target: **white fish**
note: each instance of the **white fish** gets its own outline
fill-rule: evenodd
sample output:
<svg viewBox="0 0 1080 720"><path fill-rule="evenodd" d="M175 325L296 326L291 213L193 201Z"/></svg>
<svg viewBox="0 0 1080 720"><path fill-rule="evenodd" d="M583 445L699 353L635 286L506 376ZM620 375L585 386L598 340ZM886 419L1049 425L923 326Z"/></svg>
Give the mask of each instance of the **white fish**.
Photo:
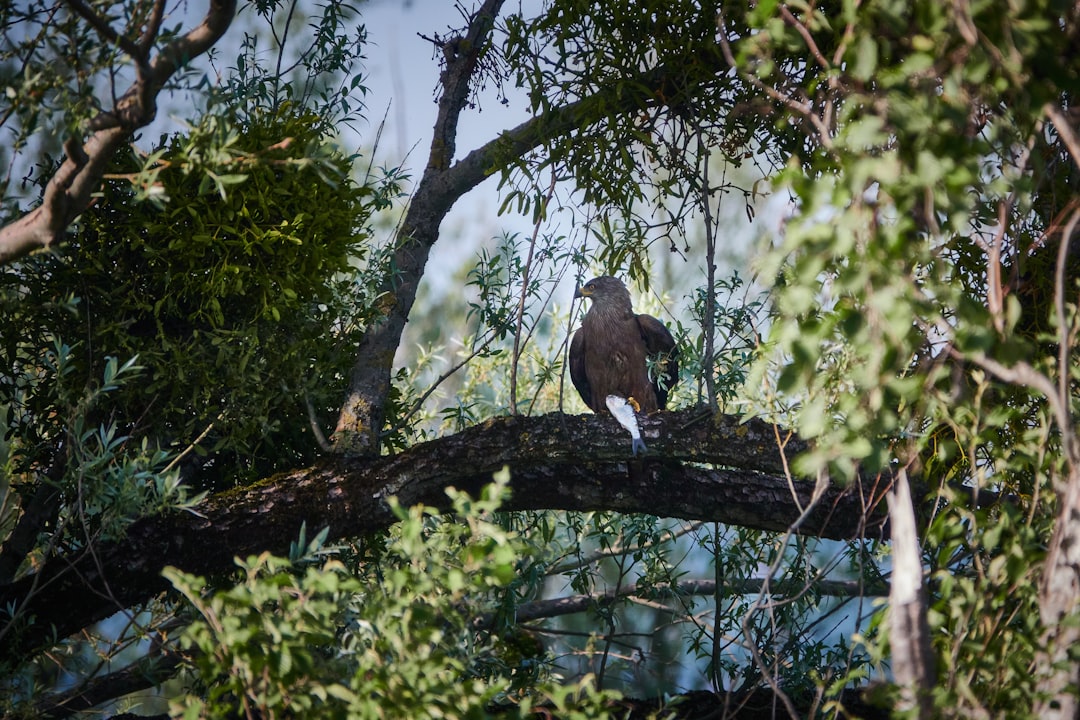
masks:
<svg viewBox="0 0 1080 720"><path fill-rule="evenodd" d="M632 440L632 454L636 456L639 451L645 452L647 448L641 437L634 409L626 399L616 395L608 395L605 400L606 405L614 418L630 433Z"/></svg>

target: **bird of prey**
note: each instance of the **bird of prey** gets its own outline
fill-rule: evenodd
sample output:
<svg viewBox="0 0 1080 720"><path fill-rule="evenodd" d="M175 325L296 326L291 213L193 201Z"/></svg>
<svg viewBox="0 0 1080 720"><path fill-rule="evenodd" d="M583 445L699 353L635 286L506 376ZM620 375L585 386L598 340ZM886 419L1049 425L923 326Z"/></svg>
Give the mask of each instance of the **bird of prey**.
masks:
<svg viewBox="0 0 1080 720"><path fill-rule="evenodd" d="M627 402L647 414L665 408L668 392L677 380L678 372L674 339L664 324L654 317L633 312L629 291L619 279L609 276L600 276L589 281L575 291L575 297L591 298L592 305L572 339L569 351L569 366L572 382L586 404L597 414L612 413L634 436L636 427L630 428L624 419L628 417L622 410ZM645 447L638 437L633 442L634 452ZM626 402L609 401L609 395Z"/></svg>

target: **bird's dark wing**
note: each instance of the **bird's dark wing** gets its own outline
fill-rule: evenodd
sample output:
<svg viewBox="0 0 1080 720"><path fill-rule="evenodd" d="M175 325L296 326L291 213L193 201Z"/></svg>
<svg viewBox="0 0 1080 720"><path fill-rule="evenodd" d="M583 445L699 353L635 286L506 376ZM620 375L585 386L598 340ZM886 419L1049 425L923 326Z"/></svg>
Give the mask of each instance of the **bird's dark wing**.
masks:
<svg viewBox="0 0 1080 720"><path fill-rule="evenodd" d="M676 343L666 326L659 320L649 315L639 314L637 320L642 339L646 347L648 357L661 364L654 372L659 372L660 376L650 378L657 398L657 404L660 409L665 408L668 392L678 381L678 363L675 351Z"/></svg>
<svg viewBox="0 0 1080 720"><path fill-rule="evenodd" d="M591 400L591 387L587 376L585 364L585 341L584 334L580 328L573 336L570 345L568 358L570 375L574 386L587 406L593 407Z"/></svg>

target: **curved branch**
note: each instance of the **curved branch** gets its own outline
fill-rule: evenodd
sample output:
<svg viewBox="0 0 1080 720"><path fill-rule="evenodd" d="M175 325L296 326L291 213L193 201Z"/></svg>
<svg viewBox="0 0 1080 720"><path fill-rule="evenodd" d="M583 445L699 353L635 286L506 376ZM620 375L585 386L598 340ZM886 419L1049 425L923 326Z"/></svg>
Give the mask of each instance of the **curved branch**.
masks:
<svg viewBox="0 0 1080 720"><path fill-rule="evenodd" d="M384 417L384 405L389 393L392 361L413 303L431 248L438 237L440 224L454 202L480 182L454 184L448 169L455 153L458 123L468 98L469 88L504 0L486 0L471 18L464 36L457 38L444 49L446 67L440 78L442 89L427 165L398 233L392 264L394 271L380 289L385 313L383 318L367 330L359 345L347 395L332 439L337 452L370 457L377 455Z"/></svg>
<svg viewBox="0 0 1080 720"><path fill-rule="evenodd" d="M118 33L109 25L107 21L81 0L65 0L66 4L77 14L89 23L102 37L109 44L118 46L136 62L144 61L145 52L128 38Z"/></svg>
<svg viewBox="0 0 1080 720"><path fill-rule="evenodd" d="M395 521L386 499L393 494L405 507L419 503L441 510L450 509L444 488L451 485L475 494L503 466L511 468L511 495L506 510L609 510L715 521L769 530L785 530L801 516L788 485L770 425L691 409L645 417L640 425L651 450L646 459L633 461L625 432L614 419L589 415L496 418L458 434L421 444L395 456L369 459L331 457L312 467L282 473L251 486L216 495L198 507L199 515L179 513L145 519L134 524L123 541L95 548L96 559L85 554L52 561L42 572L0 587L0 605L37 618L21 635L8 632L0 643L0 653L23 656L57 637L63 637L166 589L160 570L169 565L204 576L232 570L234 557L267 551L284 553L304 522L310 528L329 527L329 540L381 532ZM836 539L883 533L884 514L863 504L854 488L830 488L798 531ZM797 483L798 503L807 504L814 491L812 483ZM804 445L793 439L787 449L797 453ZM114 594L99 592L107 585Z"/></svg>
<svg viewBox="0 0 1080 720"><path fill-rule="evenodd" d="M82 146L76 138L69 138L64 145L66 158L47 184L41 205L0 229L0 265L9 263L39 249L48 248L60 238L68 226L88 207L111 157L131 136L134 131L150 122L154 118L156 98L166 81L183 65L212 47L228 28L236 11L236 0L209 0L207 13L200 25L167 45L147 64L138 57L149 42L145 35L138 44L126 43L125 48L136 54L137 78L112 111L101 113L89 123L91 135ZM147 29L160 27L156 14ZM72 6L77 10L83 5L75 1ZM99 32L105 31L96 23ZM105 30L114 32L105 24Z"/></svg>

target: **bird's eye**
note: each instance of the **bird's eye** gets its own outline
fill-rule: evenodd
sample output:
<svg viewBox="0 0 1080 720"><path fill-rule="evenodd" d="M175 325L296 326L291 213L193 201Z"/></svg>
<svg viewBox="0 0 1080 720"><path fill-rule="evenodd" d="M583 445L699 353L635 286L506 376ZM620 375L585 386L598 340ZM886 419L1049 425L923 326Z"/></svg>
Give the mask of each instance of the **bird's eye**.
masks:
<svg viewBox="0 0 1080 720"><path fill-rule="evenodd" d="M594 290L594 283L590 282L586 284L585 288L588 290Z"/></svg>

